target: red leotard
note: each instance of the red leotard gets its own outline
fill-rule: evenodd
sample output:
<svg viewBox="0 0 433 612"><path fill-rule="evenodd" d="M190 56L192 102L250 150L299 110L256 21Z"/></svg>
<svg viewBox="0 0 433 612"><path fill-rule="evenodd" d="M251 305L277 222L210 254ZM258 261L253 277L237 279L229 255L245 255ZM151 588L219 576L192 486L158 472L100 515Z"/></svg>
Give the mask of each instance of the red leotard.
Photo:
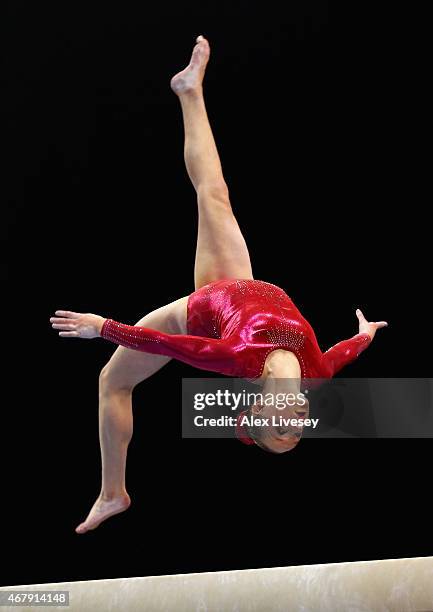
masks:
<svg viewBox="0 0 433 612"><path fill-rule="evenodd" d="M100 333L102 337L125 347L149 353L169 356L201 369L236 377L255 379L261 376L266 358L271 352L279 348L293 352L299 361L302 378L330 378L343 367L354 360L372 342L369 334L358 334L337 344L324 353L320 349L312 327L301 314L293 302L281 288L267 282L255 280L235 280L231 279L212 282L191 294L188 299L187 316L187 335L170 334L143 327L126 325L107 318Z"/></svg>

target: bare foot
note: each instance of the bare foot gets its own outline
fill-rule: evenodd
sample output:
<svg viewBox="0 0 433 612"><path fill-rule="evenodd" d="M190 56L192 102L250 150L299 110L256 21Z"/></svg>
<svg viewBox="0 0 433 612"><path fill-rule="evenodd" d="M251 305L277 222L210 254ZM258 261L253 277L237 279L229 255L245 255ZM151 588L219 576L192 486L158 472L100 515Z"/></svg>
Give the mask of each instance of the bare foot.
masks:
<svg viewBox="0 0 433 612"><path fill-rule="evenodd" d="M193 50L189 65L183 70L175 75L171 80L170 84L173 91L178 95L199 90L201 86L204 76L206 67L210 54L210 47L208 41L201 35L196 38L196 44Z"/></svg>
<svg viewBox="0 0 433 612"><path fill-rule="evenodd" d="M126 492L125 494L113 498L108 500L104 499L100 495L93 506L89 514L84 522L77 526L75 530L77 534L82 534L97 527L105 520L114 515L122 512L129 508L131 501L129 496Z"/></svg>

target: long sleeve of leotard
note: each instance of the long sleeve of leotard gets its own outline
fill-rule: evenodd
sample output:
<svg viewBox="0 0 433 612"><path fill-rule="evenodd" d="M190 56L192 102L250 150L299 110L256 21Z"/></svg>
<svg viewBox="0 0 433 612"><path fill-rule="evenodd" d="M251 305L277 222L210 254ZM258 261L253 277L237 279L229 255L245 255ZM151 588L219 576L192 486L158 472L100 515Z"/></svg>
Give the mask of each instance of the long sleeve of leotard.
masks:
<svg viewBox="0 0 433 612"><path fill-rule="evenodd" d="M198 368L223 373L232 376L236 376L241 364L241 353L246 344L238 337L234 335L224 339L217 339L198 336L169 334L153 329L137 326L132 326L120 323L110 319L106 319L101 330L101 337L105 339L125 347L144 352L172 357Z"/></svg>
<svg viewBox="0 0 433 612"><path fill-rule="evenodd" d="M349 339L340 342L332 347L322 355L322 363L324 367L328 372L331 377L345 366L353 361L368 347L371 342L371 337L366 333L358 334Z"/></svg>

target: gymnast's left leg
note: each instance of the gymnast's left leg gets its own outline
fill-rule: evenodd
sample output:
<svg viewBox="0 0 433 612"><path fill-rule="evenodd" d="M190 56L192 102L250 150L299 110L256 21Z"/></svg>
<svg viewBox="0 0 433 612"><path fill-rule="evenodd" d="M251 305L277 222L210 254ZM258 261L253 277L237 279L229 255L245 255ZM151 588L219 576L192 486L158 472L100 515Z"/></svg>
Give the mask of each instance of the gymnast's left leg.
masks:
<svg viewBox="0 0 433 612"><path fill-rule="evenodd" d="M81 534L95 528L104 520L127 509L131 503L126 488L125 476L127 451L133 432L132 392L137 385L154 374L170 361L170 357L139 352L119 346L101 372L99 382L99 427L102 467L102 480L100 493L85 521L76 528L76 532ZM186 334L186 329L187 295L144 316L136 325L146 327L173 334Z"/></svg>

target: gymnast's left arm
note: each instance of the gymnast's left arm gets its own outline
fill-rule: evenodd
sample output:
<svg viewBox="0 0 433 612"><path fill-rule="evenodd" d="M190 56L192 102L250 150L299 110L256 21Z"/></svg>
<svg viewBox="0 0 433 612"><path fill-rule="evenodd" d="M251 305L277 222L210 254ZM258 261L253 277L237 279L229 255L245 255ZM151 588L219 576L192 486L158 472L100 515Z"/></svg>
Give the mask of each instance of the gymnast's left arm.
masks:
<svg viewBox="0 0 433 612"><path fill-rule="evenodd" d="M356 313L359 323L359 333L347 340L342 341L332 347L322 355L322 363L326 372L332 376L348 364L355 360L371 343L378 329L388 326L387 321L373 322L367 321L361 310L357 308Z"/></svg>
<svg viewBox="0 0 433 612"><path fill-rule="evenodd" d="M80 338L90 339L100 337L102 328L106 320L104 317L90 313L78 313L73 311L57 310L54 317L50 317L50 321L53 329L59 330L59 336L63 337Z"/></svg>
<svg viewBox="0 0 433 612"><path fill-rule="evenodd" d="M198 336L174 334L168 334L154 329L137 326L126 325L91 313L80 313L58 310L50 320L54 329L59 330L59 336L75 338L92 338L101 337L124 347L153 354L157 354L169 356L201 369L211 370L230 375L236 375L245 345L242 339L235 335L222 339L210 338Z"/></svg>

